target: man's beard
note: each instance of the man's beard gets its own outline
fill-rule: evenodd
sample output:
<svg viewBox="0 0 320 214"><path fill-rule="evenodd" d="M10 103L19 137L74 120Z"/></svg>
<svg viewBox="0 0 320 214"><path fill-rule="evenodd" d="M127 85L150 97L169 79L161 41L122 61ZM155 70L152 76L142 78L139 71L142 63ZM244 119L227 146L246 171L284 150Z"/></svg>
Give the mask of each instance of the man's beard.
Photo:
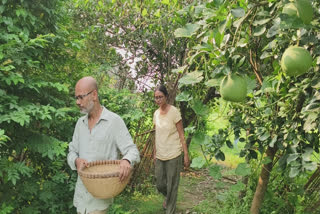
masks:
<svg viewBox="0 0 320 214"><path fill-rule="evenodd" d="M91 100L88 104L88 106L80 110L80 113L83 114L88 114L92 111L94 106L94 102L92 101Z"/></svg>

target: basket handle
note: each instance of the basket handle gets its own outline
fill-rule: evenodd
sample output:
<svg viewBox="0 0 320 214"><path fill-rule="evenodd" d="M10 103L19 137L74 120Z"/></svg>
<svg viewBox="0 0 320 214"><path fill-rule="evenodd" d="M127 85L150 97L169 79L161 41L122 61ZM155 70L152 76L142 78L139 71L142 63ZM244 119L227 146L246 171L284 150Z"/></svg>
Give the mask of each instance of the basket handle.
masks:
<svg viewBox="0 0 320 214"><path fill-rule="evenodd" d="M87 168L85 165L82 165L79 170L78 174L83 177L90 178L102 178L115 177L119 177L120 173L119 172L107 173L109 172L103 173L99 173L93 174L85 172L84 169ZM120 164L120 160L96 160L98 161L93 161L88 163L88 167L94 166L97 165L102 165L109 164L118 165Z"/></svg>

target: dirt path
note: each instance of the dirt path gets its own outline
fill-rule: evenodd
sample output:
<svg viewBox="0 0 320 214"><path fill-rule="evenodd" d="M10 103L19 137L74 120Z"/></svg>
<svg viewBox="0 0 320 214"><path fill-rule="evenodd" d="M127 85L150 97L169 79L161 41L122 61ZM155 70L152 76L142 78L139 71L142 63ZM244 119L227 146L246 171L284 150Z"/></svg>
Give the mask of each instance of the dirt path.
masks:
<svg viewBox="0 0 320 214"><path fill-rule="evenodd" d="M224 200L220 198L232 184L235 183L232 178L226 179L222 179L219 181L210 176L207 170L203 169L198 171L186 171L181 173L181 176L179 188L176 214L209 214L216 213L217 199ZM145 185L145 192L135 192L133 195L129 196L125 194L116 197L113 207L110 213L113 214L166 214L162 207L162 204L164 197L156 191L154 184L147 182L142 185Z"/></svg>
<svg viewBox="0 0 320 214"><path fill-rule="evenodd" d="M224 192L233 182L231 180L223 179L222 178L222 182L213 179L209 174L207 170L202 170L198 171L193 171L183 172L181 175L181 180L179 188L179 193L177 205L177 214L199 214L204 212L196 210L201 210L201 206L203 207L212 205L214 201L219 194Z"/></svg>

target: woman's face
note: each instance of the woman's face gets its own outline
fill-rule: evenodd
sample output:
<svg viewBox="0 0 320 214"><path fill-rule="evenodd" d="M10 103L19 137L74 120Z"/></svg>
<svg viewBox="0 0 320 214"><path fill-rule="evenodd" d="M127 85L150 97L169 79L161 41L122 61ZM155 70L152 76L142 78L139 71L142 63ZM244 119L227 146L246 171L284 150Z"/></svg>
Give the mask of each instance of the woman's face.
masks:
<svg viewBox="0 0 320 214"><path fill-rule="evenodd" d="M166 104L166 97L163 92L156 90L158 91L155 91L154 95L155 101L157 105L161 106L165 104Z"/></svg>

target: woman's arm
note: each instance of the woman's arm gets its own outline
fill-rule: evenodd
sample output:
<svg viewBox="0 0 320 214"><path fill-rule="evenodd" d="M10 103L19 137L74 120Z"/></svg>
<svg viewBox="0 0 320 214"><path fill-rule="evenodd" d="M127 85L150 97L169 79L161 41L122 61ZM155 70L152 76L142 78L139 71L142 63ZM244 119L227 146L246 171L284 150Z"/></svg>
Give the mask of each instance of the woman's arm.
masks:
<svg viewBox="0 0 320 214"><path fill-rule="evenodd" d="M155 165L156 159L156 143L154 139L154 143L153 147L154 145L153 150L153 159ZM153 129L155 131L156 126L154 124Z"/></svg>
<svg viewBox="0 0 320 214"><path fill-rule="evenodd" d="M185 167L189 167L190 163L190 159L189 158L187 144L186 146L185 140L183 127L182 120L180 120L180 121L176 123L176 127L179 135L180 141L181 144L183 149L184 155L184 165Z"/></svg>

